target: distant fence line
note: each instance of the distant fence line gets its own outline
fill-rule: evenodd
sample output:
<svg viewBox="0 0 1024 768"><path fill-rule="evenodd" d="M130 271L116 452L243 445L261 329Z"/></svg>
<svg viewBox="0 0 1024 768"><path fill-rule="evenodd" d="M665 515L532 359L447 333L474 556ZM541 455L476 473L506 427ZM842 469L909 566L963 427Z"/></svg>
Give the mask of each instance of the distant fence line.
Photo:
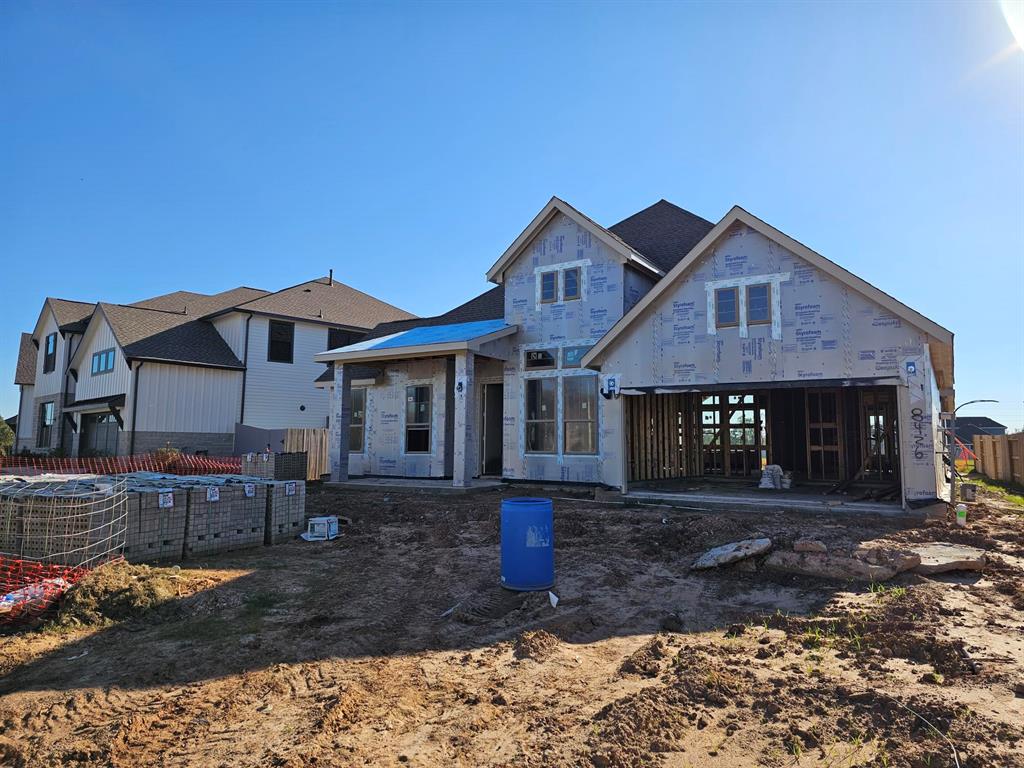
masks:
<svg viewBox="0 0 1024 768"><path fill-rule="evenodd" d="M993 480L1024 485L1024 432L999 436L985 435L975 435L973 439L973 448L976 455L975 470Z"/></svg>

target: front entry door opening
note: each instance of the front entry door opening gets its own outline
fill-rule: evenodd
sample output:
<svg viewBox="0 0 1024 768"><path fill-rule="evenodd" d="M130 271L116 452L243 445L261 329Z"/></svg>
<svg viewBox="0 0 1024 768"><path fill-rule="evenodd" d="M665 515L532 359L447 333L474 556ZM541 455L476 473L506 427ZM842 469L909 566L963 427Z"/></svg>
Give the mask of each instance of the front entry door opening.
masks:
<svg viewBox="0 0 1024 768"><path fill-rule="evenodd" d="M481 475L490 476L501 476L503 467L503 384L499 383L484 384L482 388Z"/></svg>

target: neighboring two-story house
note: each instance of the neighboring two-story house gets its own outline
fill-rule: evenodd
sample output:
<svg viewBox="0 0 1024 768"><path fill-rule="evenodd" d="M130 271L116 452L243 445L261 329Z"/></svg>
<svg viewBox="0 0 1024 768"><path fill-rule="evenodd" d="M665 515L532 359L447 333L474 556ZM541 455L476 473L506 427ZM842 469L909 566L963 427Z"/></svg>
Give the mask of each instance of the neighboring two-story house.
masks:
<svg viewBox="0 0 1024 768"><path fill-rule="evenodd" d="M316 352L353 341L381 322L413 318L409 314L327 276L275 292L243 287L211 295L182 290L127 305L47 299L33 332L22 336L16 379L21 391L16 450L59 451L72 455L121 455L147 452L164 446L227 455L248 438L247 446L263 448L274 434L290 427L325 427L328 419L329 397L310 382L324 367L312 360Z"/></svg>
<svg viewBox="0 0 1024 768"><path fill-rule="evenodd" d="M499 287L438 318L380 327L359 342L316 355L318 361L333 363L332 406L332 467L335 480L354 474L448 477L459 487L484 474L519 480L597 483L623 489L638 483L693 478L750 479L776 463L802 482L824 488L856 480L909 504L927 503L945 493L938 410L951 408L953 397L952 333L738 207L714 224L663 200L607 229L554 197L486 274Z"/></svg>

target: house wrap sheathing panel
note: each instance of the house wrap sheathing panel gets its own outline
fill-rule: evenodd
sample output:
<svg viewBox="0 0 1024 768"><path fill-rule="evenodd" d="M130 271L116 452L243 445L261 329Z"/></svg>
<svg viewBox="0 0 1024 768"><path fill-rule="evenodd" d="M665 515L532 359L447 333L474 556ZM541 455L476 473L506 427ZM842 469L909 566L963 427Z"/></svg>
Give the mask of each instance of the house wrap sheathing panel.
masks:
<svg viewBox="0 0 1024 768"><path fill-rule="evenodd" d="M736 224L673 286L666 290L607 350L600 364L602 376L618 375L620 388L661 386L734 384L739 388L765 382L803 382L811 388L817 380L852 380L899 385L899 423L905 496L910 500L940 497L943 473L936 457L938 429L938 398L925 333L746 225ZM746 325L745 285L771 283L773 298L770 324ZM738 287L740 326L716 329L713 307L715 288Z"/></svg>
<svg viewBox="0 0 1024 768"><path fill-rule="evenodd" d="M634 302L647 291L649 281L633 274L611 250L588 230L559 212L535 237L527 250L504 271L505 303L505 323L520 327L513 339L511 355L504 367L504 412L503 475L511 479L609 483L604 470L616 475L621 461L621 434L618 404L598 397L599 455L565 455L562 386L557 386L556 451L548 455L525 452L525 377L563 377L595 374L586 368L525 371L524 354L533 349L591 346L615 324L624 313L624 294L635 296ZM563 270L579 266L582 298L563 302L563 284L559 281L559 302L541 303L539 294L540 272L552 269Z"/></svg>
<svg viewBox="0 0 1024 768"><path fill-rule="evenodd" d="M447 379L447 362L441 357L418 360L388 363L381 383L366 388L364 451L349 453L349 473L353 475L387 475L417 477L441 477L446 475L445 426ZM406 388L413 385L429 385L431 389L431 449L429 453L405 453ZM331 420L332 467L336 467L338 458L336 448L342 436L336 433L341 418L336 414ZM340 405L338 397L332 397L332 408L338 409Z"/></svg>

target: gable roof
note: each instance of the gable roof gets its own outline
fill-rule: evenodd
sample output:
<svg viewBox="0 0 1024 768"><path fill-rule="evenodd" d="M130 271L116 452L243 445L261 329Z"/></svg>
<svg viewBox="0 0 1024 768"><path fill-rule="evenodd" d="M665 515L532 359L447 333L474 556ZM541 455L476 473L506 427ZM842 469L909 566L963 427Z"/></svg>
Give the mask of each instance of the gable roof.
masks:
<svg viewBox="0 0 1024 768"><path fill-rule="evenodd" d="M110 326L127 359L150 360L213 367L242 369L243 365L211 323L178 313L123 305L101 303L96 306Z"/></svg>
<svg viewBox="0 0 1024 768"><path fill-rule="evenodd" d="M505 270L527 249L534 238L557 214L561 213L591 232L606 245L626 263L630 263L647 272L659 277L665 273L646 256L642 254L618 235L602 226L560 198L552 197L551 199L487 272L486 276L489 281L501 284Z"/></svg>
<svg viewBox="0 0 1024 768"><path fill-rule="evenodd" d="M670 271L715 225L711 222L663 199L654 204L609 227L609 231L616 235L646 257L664 272Z"/></svg>
<svg viewBox="0 0 1024 768"><path fill-rule="evenodd" d="M296 285L237 305L236 310L338 326L369 329L383 322L416 318L412 314L329 277L323 277Z"/></svg>
<svg viewBox="0 0 1024 768"><path fill-rule="evenodd" d="M219 311L268 295L268 291L244 286L241 286L215 294L205 294L188 291L176 291L129 304L129 306L183 313L198 317Z"/></svg>
<svg viewBox="0 0 1024 768"><path fill-rule="evenodd" d="M14 382L17 385L34 385L38 349L33 341L32 334L23 332L20 336L19 352Z"/></svg>
<svg viewBox="0 0 1024 768"><path fill-rule="evenodd" d="M95 307L94 303L83 302L52 297L47 297L46 302L52 310L59 329L63 332L73 332L82 333Z"/></svg>
<svg viewBox="0 0 1024 768"><path fill-rule="evenodd" d="M702 258L728 229L737 223L741 223L760 233L831 276L925 332L938 345L931 356L940 390L949 390L944 396L943 407L952 402L953 371L952 358L953 333L852 273L741 208L735 205L636 305L613 326L583 358L582 366L590 366L600 359L604 353L627 328L640 317L696 263Z"/></svg>

